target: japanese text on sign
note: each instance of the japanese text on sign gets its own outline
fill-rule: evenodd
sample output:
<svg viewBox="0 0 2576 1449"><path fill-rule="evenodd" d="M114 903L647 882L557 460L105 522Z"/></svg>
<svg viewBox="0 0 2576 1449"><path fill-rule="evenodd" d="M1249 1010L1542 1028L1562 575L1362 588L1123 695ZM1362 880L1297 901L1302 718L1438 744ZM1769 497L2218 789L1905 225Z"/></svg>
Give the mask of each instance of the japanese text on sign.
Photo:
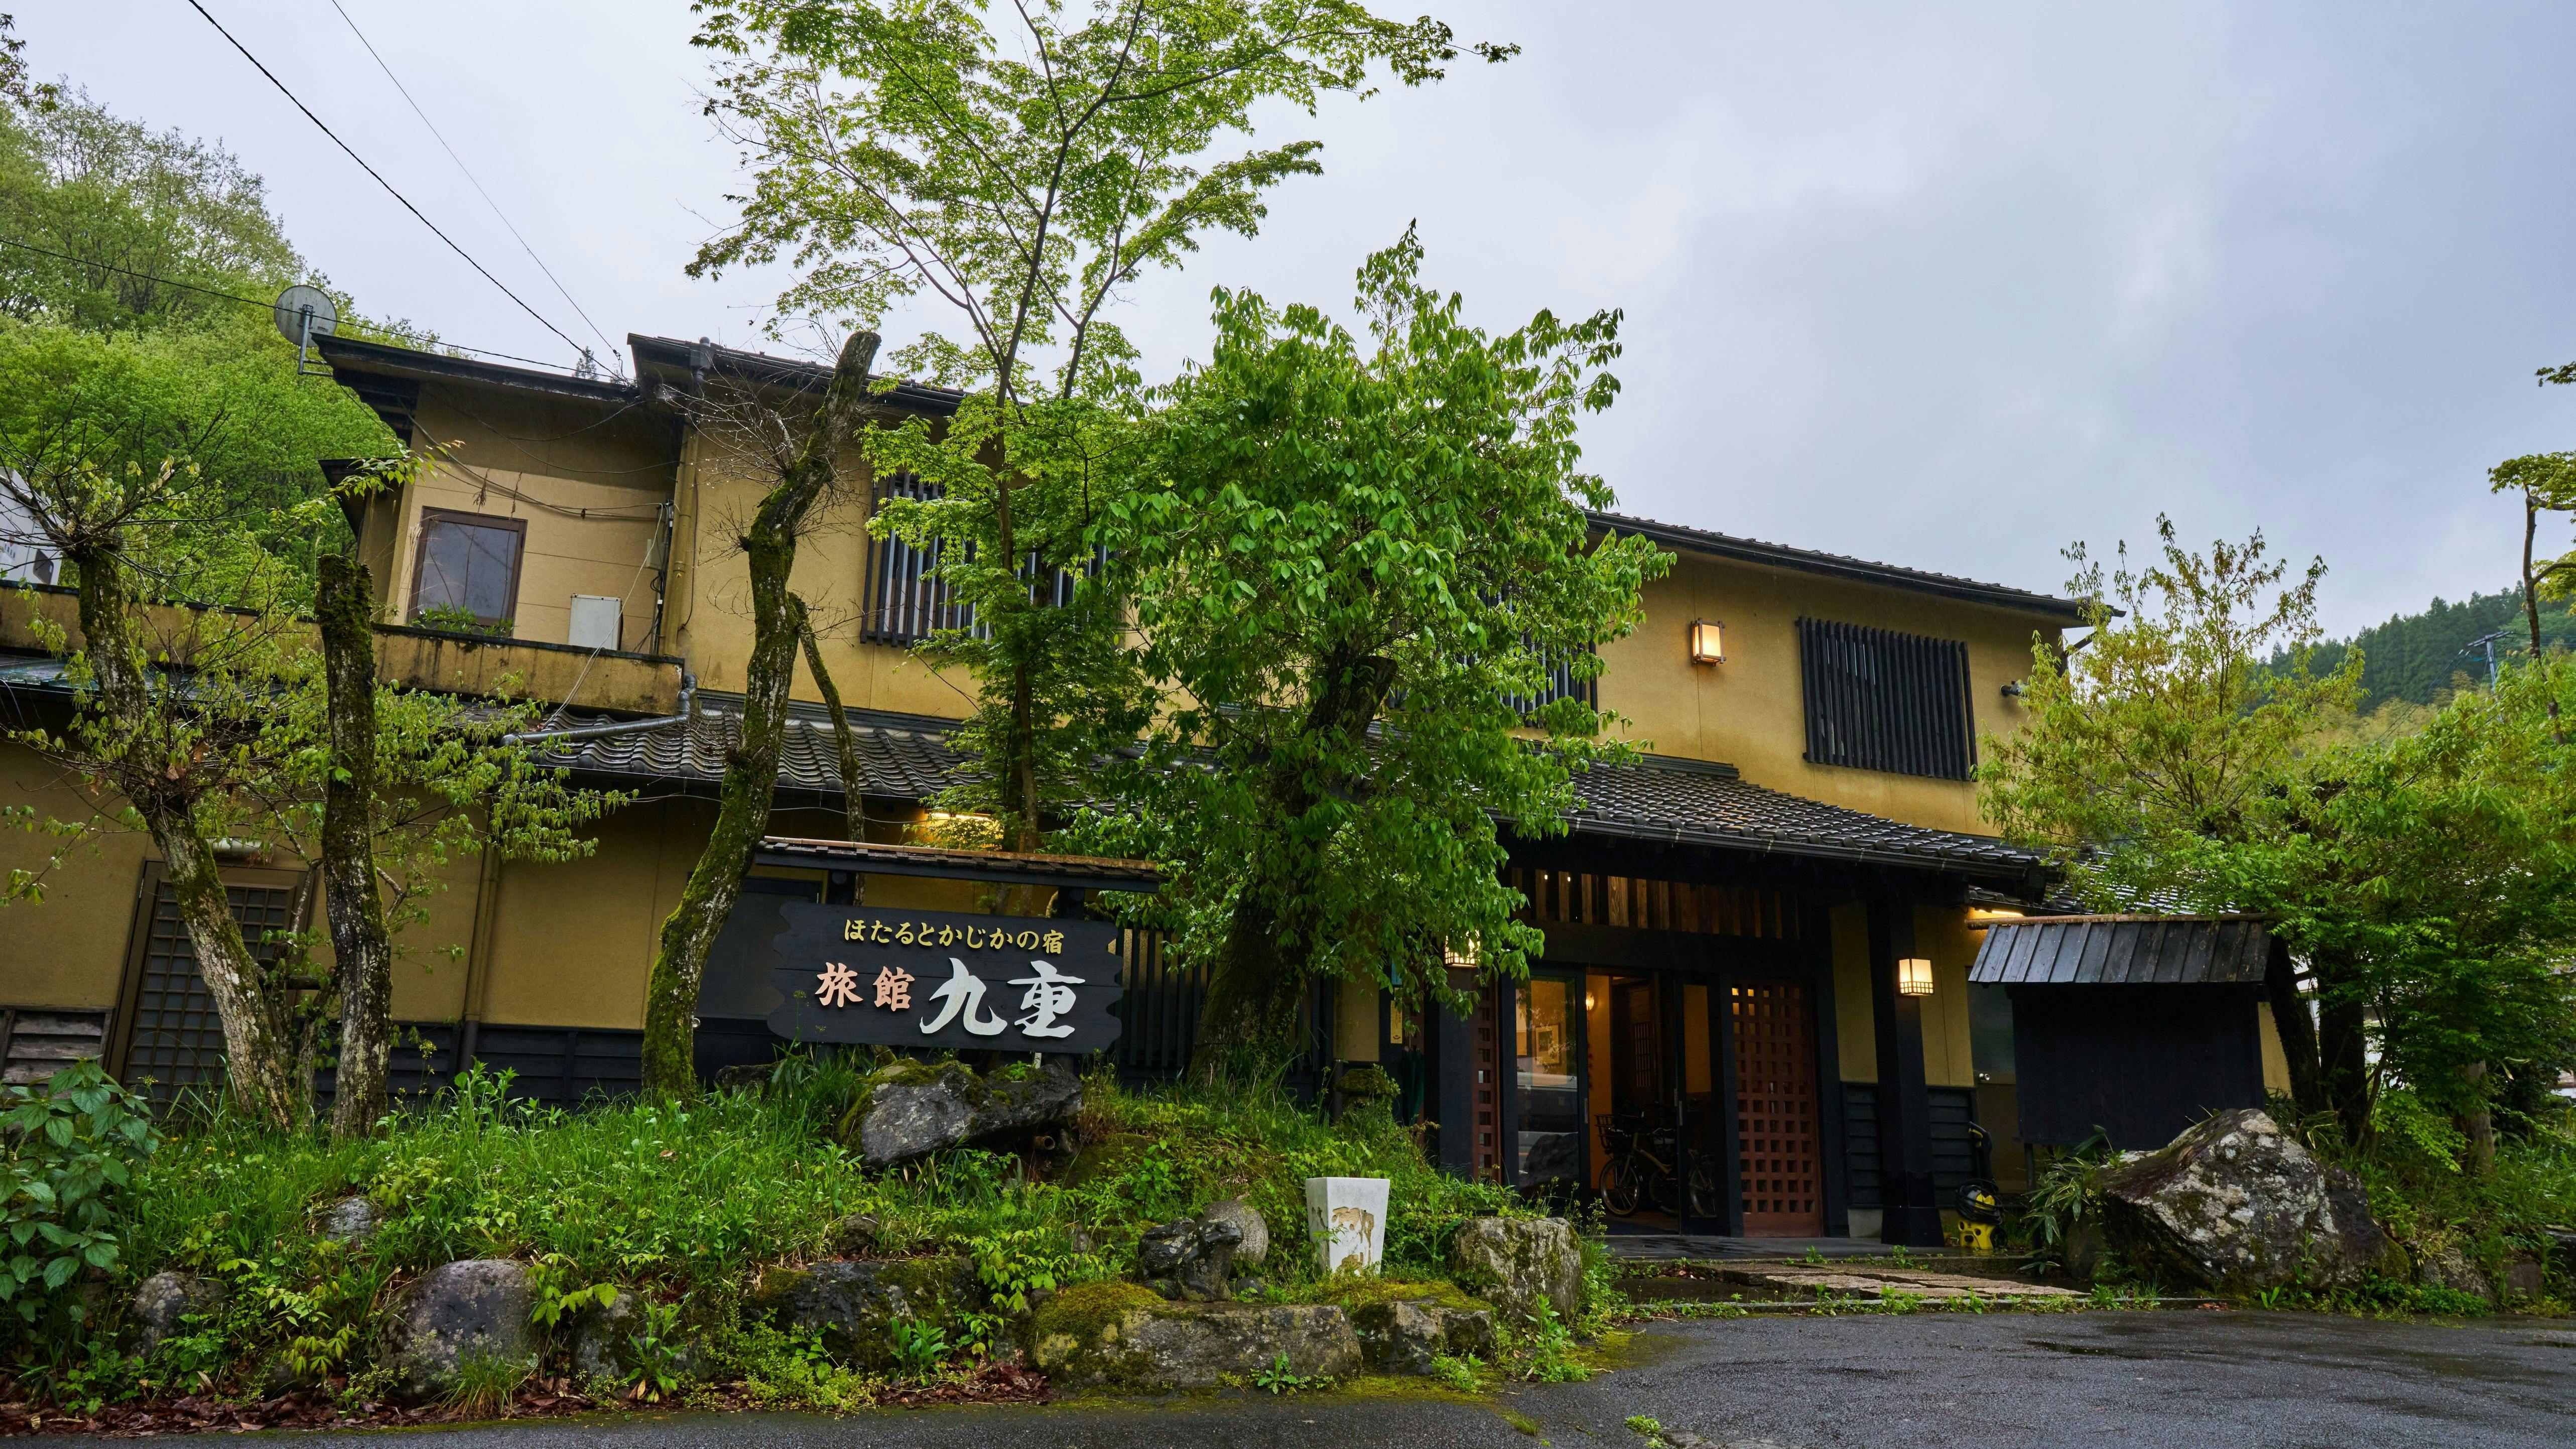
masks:
<svg viewBox="0 0 2576 1449"><path fill-rule="evenodd" d="M852 919L842 922L842 940L947 951L961 946L968 951L1041 951L1049 955L1062 955L1066 941L1062 931L986 929L971 926L935 925L925 922Z"/></svg>
<svg viewBox="0 0 2576 1449"><path fill-rule="evenodd" d="M988 1013L983 1005L988 983L971 972L962 960L951 957L951 975L928 994L929 1001L941 1003L935 1015L920 1020L919 1031L932 1036L955 1022L977 1037L995 1036L1016 1025L1026 1037L1059 1038L1073 1035L1073 1027L1060 1021L1077 1005L1076 987L1085 984L1085 978L1065 975L1053 963L1040 959L1027 963L1031 974L1012 978L1007 984L1026 987L1018 1008L1027 1015L1007 1019ZM846 1008L862 1001L857 972L847 964L828 961L817 975L816 1003L825 1008ZM915 978L911 973L885 966L874 980L873 1008L899 1012L911 1010L910 990Z"/></svg>

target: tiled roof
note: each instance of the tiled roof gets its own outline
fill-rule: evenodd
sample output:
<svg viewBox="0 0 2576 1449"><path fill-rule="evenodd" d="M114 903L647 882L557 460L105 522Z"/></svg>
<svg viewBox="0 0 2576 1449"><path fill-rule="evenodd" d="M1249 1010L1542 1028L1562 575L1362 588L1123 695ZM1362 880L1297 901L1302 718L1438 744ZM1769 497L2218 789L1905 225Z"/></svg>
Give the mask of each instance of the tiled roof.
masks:
<svg viewBox="0 0 2576 1449"><path fill-rule="evenodd" d="M652 722L611 734L556 740L540 759L587 775L720 783L726 755L740 739L739 715L703 709L690 719ZM961 763L939 729L853 718L853 728L868 793L918 801L943 787ZM835 795L841 792L836 744L830 722L790 715L782 753L778 784L783 788ZM593 729L612 722L567 719L564 725Z"/></svg>
<svg viewBox="0 0 2576 1449"><path fill-rule="evenodd" d="M1616 533L1633 534L1673 548L1931 594L2048 616L2074 625L2089 622L2088 605L2080 601L1977 580L1772 543L1604 511L1588 514L1593 526Z"/></svg>
<svg viewBox="0 0 2576 1449"><path fill-rule="evenodd" d="M1992 838L1914 826L1745 783L1731 766L1651 757L1633 765L1595 768L1577 777L1576 790L1586 804L1569 819L1576 832L1817 858L1947 868L1982 875L2025 877L2038 858ZM589 775L714 783L721 779L725 751L739 738L737 717L706 710L686 726L675 721L589 738L564 740L544 759ZM919 800L941 787L962 764L935 721L854 714L852 720L870 795ZM781 764L780 787L827 795L839 794L836 750L828 721L791 717Z"/></svg>
<svg viewBox="0 0 2576 1449"><path fill-rule="evenodd" d="M1577 776L1574 787L1587 804L1570 818L1578 832L1864 862L1935 864L1979 873L2024 876L2037 864L2037 857L1994 838L1915 826L1743 782L1731 767L1650 757L1634 765L1595 768Z"/></svg>

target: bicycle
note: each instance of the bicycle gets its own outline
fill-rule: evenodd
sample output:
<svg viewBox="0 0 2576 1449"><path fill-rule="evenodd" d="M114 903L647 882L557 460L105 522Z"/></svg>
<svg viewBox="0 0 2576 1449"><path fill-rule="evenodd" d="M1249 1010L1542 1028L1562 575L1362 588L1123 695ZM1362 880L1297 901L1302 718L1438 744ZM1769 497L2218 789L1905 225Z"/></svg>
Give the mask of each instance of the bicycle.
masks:
<svg viewBox="0 0 2576 1449"><path fill-rule="evenodd" d="M1676 1171L1677 1133L1670 1127L1647 1128L1604 1117L1597 1124L1608 1159L1602 1186L1605 1209L1614 1216L1631 1216L1649 1201L1657 1211L1678 1214L1680 1207L1680 1174ZM1689 1194L1694 1215L1715 1218L1723 1213L1722 1186L1715 1162L1703 1153L1689 1171Z"/></svg>

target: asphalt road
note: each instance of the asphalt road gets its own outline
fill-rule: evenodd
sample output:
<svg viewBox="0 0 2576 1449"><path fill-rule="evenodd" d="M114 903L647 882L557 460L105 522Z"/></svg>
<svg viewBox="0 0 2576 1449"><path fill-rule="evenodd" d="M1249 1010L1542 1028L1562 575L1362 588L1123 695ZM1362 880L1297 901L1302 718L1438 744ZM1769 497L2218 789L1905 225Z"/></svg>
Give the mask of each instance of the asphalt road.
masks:
<svg viewBox="0 0 2576 1449"><path fill-rule="evenodd" d="M2526 1319L2458 1325L2376 1322L2288 1314L2167 1312L1766 1319L1654 1326L1633 1342L1628 1366L1580 1385L1527 1385L1486 1404L1427 1398L1304 1397L888 1412L841 1418L788 1415L694 1415L532 1422L487 1428L407 1432L421 1449L861 1449L1499 1449L1643 1449L1623 1421L1640 1413L1729 1449L1821 1449L1825 1446L2018 1446L2113 1445L2348 1449L2352 1446L2565 1446L2576 1441L2576 1322ZM297 1435L304 1443L342 1445L380 1436ZM1535 1438L1506 1422L1506 1409L1537 1424Z"/></svg>

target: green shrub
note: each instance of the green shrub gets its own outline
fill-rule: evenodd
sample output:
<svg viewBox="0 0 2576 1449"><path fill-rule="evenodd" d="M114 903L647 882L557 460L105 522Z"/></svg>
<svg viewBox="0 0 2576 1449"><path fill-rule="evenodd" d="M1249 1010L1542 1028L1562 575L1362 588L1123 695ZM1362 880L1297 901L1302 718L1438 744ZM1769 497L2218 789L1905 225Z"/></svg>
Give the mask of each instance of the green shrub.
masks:
<svg viewBox="0 0 2576 1449"><path fill-rule="evenodd" d="M85 1313L71 1286L85 1274L114 1272L120 1265L124 1241L117 1222L120 1199L129 1191L136 1168L153 1154L160 1142L143 1105L90 1059L58 1069L41 1088L10 1087L0 1094L0 1142L7 1150L0 1162L0 1301L12 1306L22 1325L37 1326L57 1314L78 1321Z"/></svg>

